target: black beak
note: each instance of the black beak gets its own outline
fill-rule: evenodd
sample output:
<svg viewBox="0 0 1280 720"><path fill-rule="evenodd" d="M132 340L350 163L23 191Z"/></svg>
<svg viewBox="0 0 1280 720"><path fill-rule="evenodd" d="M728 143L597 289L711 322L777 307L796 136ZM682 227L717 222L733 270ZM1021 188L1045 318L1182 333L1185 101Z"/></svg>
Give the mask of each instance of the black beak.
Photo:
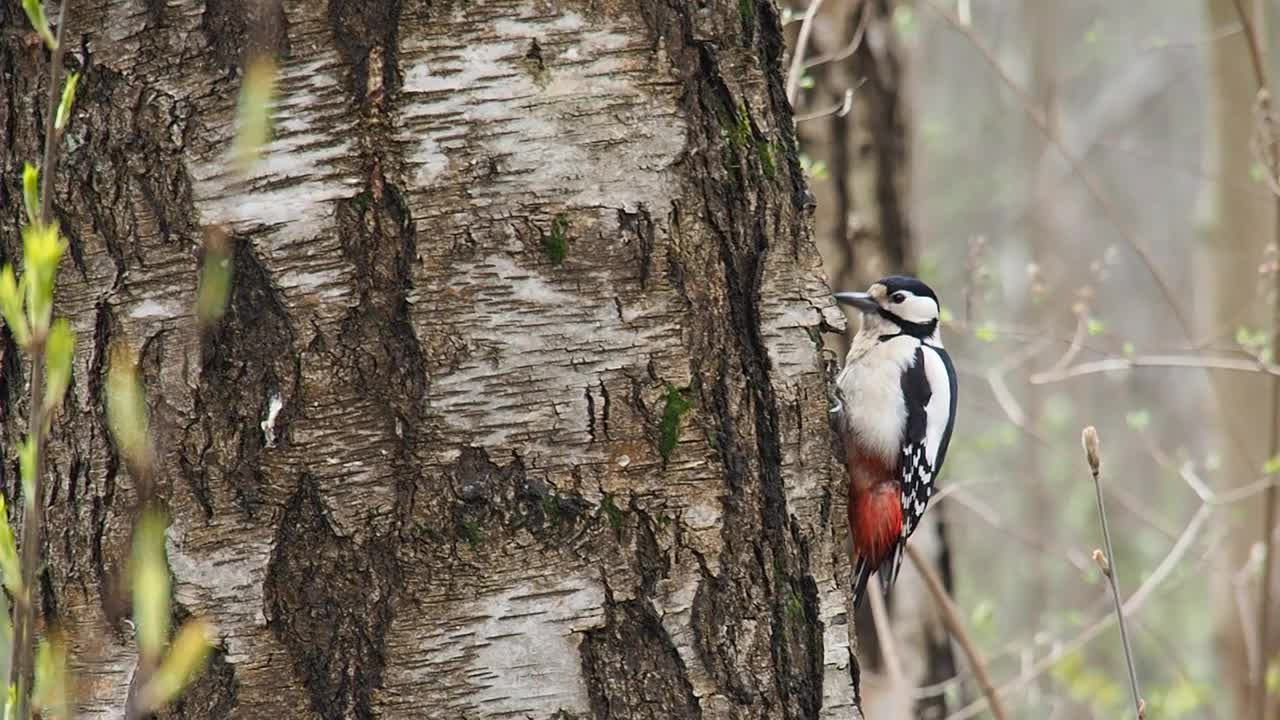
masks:
<svg viewBox="0 0 1280 720"><path fill-rule="evenodd" d="M862 292L843 292L832 295L839 304L851 306L865 313L877 312L879 309L879 304L868 293Z"/></svg>

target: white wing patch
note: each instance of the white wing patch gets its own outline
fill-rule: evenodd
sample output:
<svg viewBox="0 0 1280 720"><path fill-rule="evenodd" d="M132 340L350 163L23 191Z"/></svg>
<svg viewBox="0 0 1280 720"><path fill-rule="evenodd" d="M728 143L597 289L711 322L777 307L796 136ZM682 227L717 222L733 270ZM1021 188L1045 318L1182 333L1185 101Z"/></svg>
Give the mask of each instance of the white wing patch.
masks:
<svg viewBox="0 0 1280 720"><path fill-rule="evenodd" d="M952 377L941 353L946 351L921 343L917 362L923 362L923 377L927 385L928 397L922 408L925 415L923 438L904 438L902 463L899 468L899 477L902 487L903 524L901 534L904 542L916 529L935 489L934 483L939 467L938 460L952 423ZM921 408L909 408L907 413L919 412ZM912 371L921 372L913 364Z"/></svg>

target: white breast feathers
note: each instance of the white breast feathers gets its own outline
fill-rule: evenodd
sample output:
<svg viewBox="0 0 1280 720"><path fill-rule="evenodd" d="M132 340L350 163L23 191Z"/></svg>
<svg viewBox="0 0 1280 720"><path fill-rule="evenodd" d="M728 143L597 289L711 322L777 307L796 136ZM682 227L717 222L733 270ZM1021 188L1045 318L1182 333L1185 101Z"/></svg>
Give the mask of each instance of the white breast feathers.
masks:
<svg viewBox="0 0 1280 720"><path fill-rule="evenodd" d="M883 341L869 334L859 333L854 339L845 366L837 378L837 385L841 393L846 429L852 439L862 451L876 454L885 460L890 467L896 466L907 415L907 411L902 388L902 375L915 359L920 340L904 335Z"/></svg>

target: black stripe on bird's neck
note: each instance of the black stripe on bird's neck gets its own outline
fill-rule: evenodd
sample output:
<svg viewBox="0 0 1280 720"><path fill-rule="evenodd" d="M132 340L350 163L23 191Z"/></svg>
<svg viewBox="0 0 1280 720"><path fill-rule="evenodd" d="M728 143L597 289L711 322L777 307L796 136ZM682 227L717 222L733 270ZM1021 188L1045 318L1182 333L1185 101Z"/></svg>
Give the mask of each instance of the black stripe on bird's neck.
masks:
<svg viewBox="0 0 1280 720"><path fill-rule="evenodd" d="M879 339L883 341L899 335L907 335L921 340L925 340L932 336L937 330L938 320L934 319L924 323L919 323L908 321L881 307L879 313L881 317L891 322L899 328L900 332L892 335L882 335Z"/></svg>

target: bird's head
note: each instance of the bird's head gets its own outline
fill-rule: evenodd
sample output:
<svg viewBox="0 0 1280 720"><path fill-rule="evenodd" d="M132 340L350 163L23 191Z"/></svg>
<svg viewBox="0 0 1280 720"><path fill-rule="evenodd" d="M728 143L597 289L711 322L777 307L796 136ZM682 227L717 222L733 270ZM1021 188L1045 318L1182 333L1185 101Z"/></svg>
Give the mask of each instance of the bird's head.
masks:
<svg viewBox="0 0 1280 720"><path fill-rule="evenodd" d="M863 315L863 331L878 334L905 334L924 339L936 340L940 309L936 294L928 285L916 278L903 276L888 276L871 285L867 292L844 292L833 294L838 303L858 309Z"/></svg>

